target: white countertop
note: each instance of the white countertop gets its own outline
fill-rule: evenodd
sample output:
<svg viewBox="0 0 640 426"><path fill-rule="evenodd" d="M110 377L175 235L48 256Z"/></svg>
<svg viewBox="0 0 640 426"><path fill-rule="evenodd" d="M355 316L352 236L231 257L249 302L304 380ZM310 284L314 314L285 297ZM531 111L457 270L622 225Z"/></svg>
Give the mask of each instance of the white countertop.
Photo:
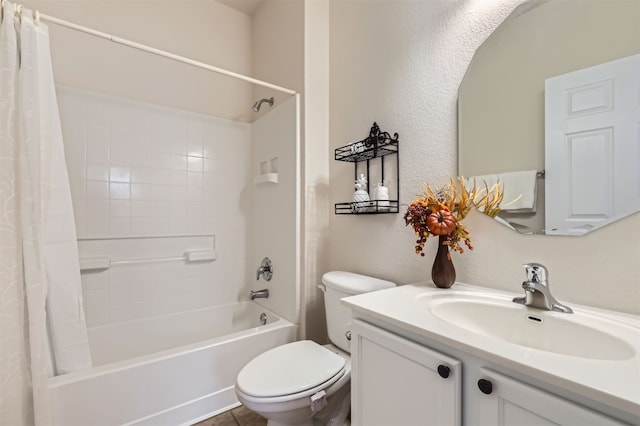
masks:
<svg viewBox="0 0 640 426"><path fill-rule="evenodd" d="M514 344L475 333L453 325L434 316L424 304L415 302L429 292L448 292L452 291L487 294L509 300L513 297L523 295L456 283L451 289L438 289L429 284L420 285L414 284L343 298L342 303L354 310L354 317L367 316L452 347L512 370L520 372L576 394L602 403L635 416L640 416L640 341L632 342L636 356L623 360L602 360L578 357L548 352ZM640 317L606 310L571 304L574 312L597 316L620 323L633 333L640 332Z"/></svg>

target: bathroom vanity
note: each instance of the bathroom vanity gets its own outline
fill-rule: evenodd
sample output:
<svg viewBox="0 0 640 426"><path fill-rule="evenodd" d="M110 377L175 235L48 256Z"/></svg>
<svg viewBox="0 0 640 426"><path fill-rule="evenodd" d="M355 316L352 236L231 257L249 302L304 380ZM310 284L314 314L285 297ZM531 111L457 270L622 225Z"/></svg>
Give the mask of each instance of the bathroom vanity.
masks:
<svg viewBox="0 0 640 426"><path fill-rule="evenodd" d="M636 316L577 306L572 314L546 311L512 303L515 295L457 283L452 289L443 290L424 285L409 285L343 299L342 303L352 309L351 339L352 359L352 425L462 425L640 425L640 321Z"/></svg>

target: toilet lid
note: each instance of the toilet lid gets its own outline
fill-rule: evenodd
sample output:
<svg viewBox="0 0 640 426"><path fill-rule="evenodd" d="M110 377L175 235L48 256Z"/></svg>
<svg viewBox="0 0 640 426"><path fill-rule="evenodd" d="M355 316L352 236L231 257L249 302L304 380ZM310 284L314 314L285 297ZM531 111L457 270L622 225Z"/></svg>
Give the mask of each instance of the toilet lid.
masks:
<svg viewBox="0 0 640 426"><path fill-rule="evenodd" d="M258 356L248 363L239 373L237 379L237 385L242 392L255 397L273 397L300 393L315 387L329 380L345 367L345 359L312 341L305 340L291 343L272 349Z"/></svg>

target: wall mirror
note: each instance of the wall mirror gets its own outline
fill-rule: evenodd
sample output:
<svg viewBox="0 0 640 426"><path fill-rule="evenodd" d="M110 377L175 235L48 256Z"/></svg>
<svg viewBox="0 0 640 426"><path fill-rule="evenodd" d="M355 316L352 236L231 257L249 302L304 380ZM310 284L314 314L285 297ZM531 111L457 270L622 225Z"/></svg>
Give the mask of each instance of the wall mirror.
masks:
<svg viewBox="0 0 640 426"><path fill-rule="evenodd" d="M459 174L468 177L477 176L479 181L498 178L512 189L523 188L523 197L500 213L496 220L521 233L555 235L582 235L640 210L640 112L638 106L640 95L640 2L633 0L528 0L519 5L477 50L460 87L458 103L459 149ZM626 146L625 150L617 151L620 145Z"/></svg>

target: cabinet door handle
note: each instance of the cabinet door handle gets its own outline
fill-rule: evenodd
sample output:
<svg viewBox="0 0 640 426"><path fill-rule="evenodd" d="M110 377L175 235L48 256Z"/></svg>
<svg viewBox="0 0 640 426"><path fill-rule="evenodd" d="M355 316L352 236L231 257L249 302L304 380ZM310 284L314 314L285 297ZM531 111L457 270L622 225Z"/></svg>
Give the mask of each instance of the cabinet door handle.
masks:
<svg viewBox="0 0 640 426"><path fill-rule="evenodd" d="M348 341L352 340L351 339L351 332L352 331L348 330L345 332L345 336Z"/></svg>
<svg viewBox="0 0 640 426"><path fill-rule="evenodd" d="M450 373L450 369L448 366L444 365L439 365L437 369L438 372L441 377L446 379L447 378L449 377Z"/></svg>
<svg viewBox="0 0 640 426"><path fill-rule="evenodd" d="M493 389L492 382L488 380L484 379L480 379L477 383L479 388L482 393L487 394L491 394Z"/></svg>

